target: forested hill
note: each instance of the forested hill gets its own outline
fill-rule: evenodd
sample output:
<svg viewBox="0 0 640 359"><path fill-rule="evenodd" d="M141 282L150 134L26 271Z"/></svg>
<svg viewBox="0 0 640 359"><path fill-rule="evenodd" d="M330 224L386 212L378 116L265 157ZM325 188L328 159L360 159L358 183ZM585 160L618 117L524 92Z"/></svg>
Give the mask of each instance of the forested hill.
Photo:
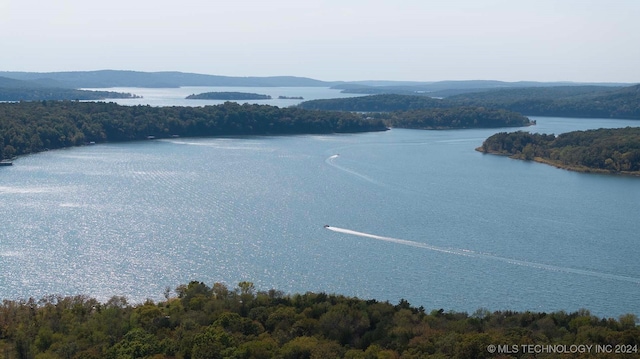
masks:
<svg viewBox="0 0 640 359"><path fill-rule="evenodd" d="M533 88L574 87L591 86L611 89L615 87L623 87L631 85L627 83L583 83L561 82L541 82L529 81L509 82L490 80L464 80L462 81L415 82L363 81L346 83L333 86L336 89L341 89L343 93L374 94L387 94L424 95L432 97L445 97L463 93L479 92L502 89Z"/></svg>
<svg viewBox="0 0 640 359"><path fill-rule="evenodd" d="M490 89L462 94L454 96L449 96L447 100L458 101L476 101L480 102L501 101L506 101L548 100L563 99L571 99L588 98L620 90L626 87L596 86L567 86L545 87L537 87L501 89Z"/></svg>
<svg viewBox="0 0 640 359"><path fill-rule="evenodd" d="M520 89L508 89L458 95L446 98L447 102L471 106L483 106L495 108L503 108L533 116L585 117L594 118L615 118L640 119L640 85L613 89L586 86L582 87L530 88Z"/></svg>
<svg viewBox="0 0 640 359"><path fill-rule="evenodd" d="M533 124L529 119L518 113L500 109L489 109L481 107L463 106L457 106L450 104L443 100L430 98L425 96L418 96L390 94L348 98L311 100L303 102L298 107L309 109L339 111L368 112L371 117L384 119L388 126L400 128L429 129L485 128L529 126Z"/></svg>
<svg viewBox="0 0 640 359"><path fill-rule="evenodd" d="M108 70L93 71L50 72L46 73L24 72L0 72L0 76L21 80L30 80L47 79L74 88L93 88L126 87L168 88L186 86L234 86L257 87L314 87L319 86L328 87L336 83L321 81L303 77L287 76L257 77L236 77L177 72L151 72Z"/></svg>
<svg viewBox="0 0 640 359"><path fill-rule="evenodd" d="M50 79L21 80L7 77L0 76L0 88L11 88L15 89L24 88L39 88L46 87L63 88L67 88L62 84Z"/></svg>
<svg viewBox="0 0 640 359"><path fill-rule="evenodd" d="M556 136L543 134L520 132L508 133L502 132L489 137L477 150L482 152L496 154L507 155L517 159L534 160L567 169L585 172L602 172L640 175L640 127L628 127L621 129L603 129L584 131L577 131L566 133Z"/></svg>
<svg viewBox="0 0 640 359"><path fill-rule="evenodd" d="M529 116L552 116L567 117L640 119L640 84L635 86L616 88L601 86L565 86L505 89L463 94L442 99L431 98L427 96L390 94L386 94L334 99L315 100L302 102L299 106L308 109L355 111L369 112L409 110L431 108L450 108L463 106L510 110Z"/></svg>
<svg viewBox="0 0 640 359"><path fill-rule="evenodd" d="M425 96L406 95L394 94L381 94L379 95L373 95L347 98L325 99L312 100L303 102L298 105L301 108L307 109L337 111L374 112L380 112L403 111L419 109L448 107L446 102L439 99L435 99Z"/></svg>
<svg viewBox="0 0 640 359"><path fill-rule="evenodd" d="M126 298L115 296L103 303L86 296L63 297L51 296L38 300L16 301L4 300L0 306L0 352L7 358L83 358L87 359L152 358L189 358L193 359L216 358L254 359L333 358L365 359L372 358L507 358L503 353L510 353L522 358L575 357L615 357L636 358L640 347L640 330L636 325L637 317L631 313L617 318L598 318L585 309L570 313L562 311L549 313L478 310L472 314L434 309L416 308L403 299L396 304L323 293L286 294L277 290L259 291L249 282L241 282L234 289L217 282L211 287L201 282L193 281L175 288L175 296L169 287L165 292L166 300L157 303L151 300L135 305L128 304ZM542 349L581 349L581 353L547 355Z"/></svg>
<svg viewBox="0 0 640 359"><path fill-rule="evenodd" d="M25 101L76 100L87 101L111 99L137 98L136 95L129 93L123 93L108 91L95 91L58 88L0 88L0 101L14 102L21 101Z"/></svg>
<svg viewBox="0 0 640 359"><path fill-rule="evenodd" d="M127 93L123 93L107 91L96 91L78 90L69 88L65 88L53 80L49 81L45 79L28 81L18 80L4 77L0 77L0 101L30 101L53 100L97 100L121 98L133 98L137 96Z"/></svg>
<svg viewBox="0 0 640 359"><path fill-rule="evenodd" d="M344 132L382 131L387 129L382 120L368 118L356 113L311 111L295 108L281 108L264 105L240 105L231 101L218 106L190 107L121 106L114 103L56 101L0 103L0 158L10 158L17 155L51 149L80 145L90 142L123 141L146 139L150 136L157 138L176 136L208 136L282 134L318 134Z"/></svg>
<svg viewBox="0 0 640 359"><path fill-rule="evenodd" d="M406 111L398 111L382 114L372 114L373 117L385 118L385 122L389 127L419 129L454 129L477 128L520 127L536 124L526 117L518 113L510 111L498 109L490 109L479 107L457 107L453 108L444 108L422 109Z"/></svg>

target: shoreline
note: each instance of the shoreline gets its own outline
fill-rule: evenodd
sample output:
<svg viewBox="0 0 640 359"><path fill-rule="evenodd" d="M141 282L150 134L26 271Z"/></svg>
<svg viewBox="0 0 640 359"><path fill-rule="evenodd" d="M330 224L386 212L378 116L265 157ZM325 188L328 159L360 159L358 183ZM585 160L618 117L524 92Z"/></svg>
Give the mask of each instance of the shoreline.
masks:
<svg viewBox="0 0 640 359"><path fill-rule="evenodd" d="M614 175L636 177L640 177L640 171L614 171L592 167L571 165L567 165L560 163L541 157L535 157L531 160L519 158L515 155L507 153L502 153L494 151L486 151L481 147L477 147L475 150L481 153L485 154L501 156L516 160L531 161L552 166L557 168L574 172L585 173L609 175Z"/></svg>

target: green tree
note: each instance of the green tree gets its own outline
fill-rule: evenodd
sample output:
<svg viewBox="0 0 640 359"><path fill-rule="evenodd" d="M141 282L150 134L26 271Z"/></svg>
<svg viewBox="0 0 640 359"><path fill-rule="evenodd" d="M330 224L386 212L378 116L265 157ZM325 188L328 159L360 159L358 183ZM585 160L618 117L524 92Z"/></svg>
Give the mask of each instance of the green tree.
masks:
<svg viewBox="0 0 640 359"><path fill-rule="evenodd" d="M282 347L280 351L280 355L285 359L310 359L313 351L319 344L319 339L312 337L303 336L301 337L297 337L286 343Z"/></svg>
<svg viewBox="0 0 640 359"><path fill-rule="evenodd" d="M140 328L135 328L128 332L123 338L123 339L114 346L113 350L117 359L144 358L161 352L159 344L155 336L146 332Z"/></svg>
<svg viewBox="0 0 640 359"><path fill-rule="evenodd" d="M191 281L188 285L181 285L176 288L176 292L181 300L185 308L189 309L195 309L197 310L202 309L203 305L212 294L211 289L202 282L195 281Z"/></svg>
<svg viewBox="0 0 640 359"><path fill-rule="evenodd" d="M193 342L193 348L191 353L193 359L214 359L226 357L235 350L235 339L223 329L217 326L209 326L204 332L195 336Z"/></svg>

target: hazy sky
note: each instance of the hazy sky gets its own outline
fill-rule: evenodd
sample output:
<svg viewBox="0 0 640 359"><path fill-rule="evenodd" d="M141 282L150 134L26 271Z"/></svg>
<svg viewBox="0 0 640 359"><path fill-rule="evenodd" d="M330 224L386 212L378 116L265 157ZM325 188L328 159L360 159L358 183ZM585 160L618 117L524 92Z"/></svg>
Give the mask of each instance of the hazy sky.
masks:
<svg viewBox="0 0 640 359"><path fill-rule="evenodd" d="M325 80L410 80L421 81L487 79L510 81L528 80L547 81L640 82L640 0L312 0L238 0L232 1L198 0L167 1L163 0L0 0L0 71L63 71L108 69L150 71L180 71L232 76L263 76L286 75L302 76Z"/></svg>

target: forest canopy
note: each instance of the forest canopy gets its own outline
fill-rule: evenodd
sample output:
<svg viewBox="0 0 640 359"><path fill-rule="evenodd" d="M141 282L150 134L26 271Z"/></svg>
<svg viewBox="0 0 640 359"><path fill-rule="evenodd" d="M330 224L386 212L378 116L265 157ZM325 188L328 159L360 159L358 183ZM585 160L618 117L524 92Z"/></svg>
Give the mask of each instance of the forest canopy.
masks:
<svg viewBox="0 0 640 359"><path fill-rule="evenodd" d="M390 94L336 99L327 99L307 101L300 104L299 107L307 109L338 111L366 112L367 116L384 119L386 124L391 127L403 128L426 129L486 128L527 126L533 124L528 118L516 112L500 109L491 109L475 106L462 106L452 105L439 99L434 99L423 96L411 96Z"/></svg>
<svg viewBox="0 0 640 359"><path fill-rule="evenodd" d="M17 155L92 143L123 141L173 137L287 134L313 134L382 131L390 127L432 129L488 127L526 126L532 124L526 117L509 111L478 108L464 108L417 110L401 112L370 114L364 115L360 113L307 110L295 107L283 108L272 106L227 102L221 105L200 107L172 107L126 106L101 102L42 101L0 104L0 158L11 158Z"/></svg>
<svg viewBox="0 0 640 359"><path fill-rule="evenodd" d="M498 133L486 139L478 150L487 153L506 155L516 159L533 160L554 165L558 167L585 172L602 172L640 175L640 127L628 127L620 129L603 129L584 131L575 131L558 135L558 136L543 134L520 132L508 133L504 132Z"/></svg>
<svg viewBox="0 0 640 359"><path fill-rule="evenodd" d="M93 100L116 99L138 98L138 96L130 93L124 93L108 91L102 91L82 90L59 88L6 88L0 87L0 101L14 102L21 101L78 100L86 101Z"/></svg>
<svg viewBox="0 0 640 359"><path fill-rule="evenodd" d="M380 114L381 117L386 118L385 123L391 127L419 129L445 129L517 127L527 126L535 124L526 117L518 113L510 111L497 109L488 109L480 107L456 107L444 109L440 108L430 109L421 109L406 111L397 111L387 114Z"/></svg>
<svg viewBox="0 0 640 359"><path fill-rule="evenodd" d="M469 106L484 106L494 108L502 108L533 116L547 116L570 117L605 118L640 119L640 85L636 85L602 92L600 88L586 86L577 88L572 87L495 90L478 93L464 94L447 98L446 101ZM575 90L584 90L579 93Z"/></svg>
<svg viewBox="0 0 640 359"><path fill-rule="evenodd" d="M345 111L376 112L405 111L419 109L467 107L483 107L493 109L503 109L520 113L529 116L548 116L571 117L640 119L640 84L631 87L615 88L600 86L565 86L499 89L465 94L443 98L431 98L428 93L421 95L384 94L346 98L315 100L302 102L299 106L306 109Z"/></svg>
<svg viewBox="0 0 640 359"><path fill-rule="evenodd" d="M504 345L510 348L532 344L561 346L590 345L638 354L640 342L640 332L635 314L628 314L615 318L598 318L585 309L570 313L560 311L552 313L478 310L471 314L434 309L429 312L402 299L397 304L324 293L285 294L277 290L260 291L250 282L241 282L233 289L220 282L210 286L202 282L194 281L165 291L165 300L157 303L151 300L135 305L129 304L126 298L115 296L104 303L83 295L68 297L55 296L17 301L4 300L0 306L0 352L7 358L105 358L109 359L128 358L248 358L344 358L357 359L380 358L492 358L501 356L486 349L491 345Z"/></svg>
<svg viewBox="0 0 640 359"><path fill-rule="evenodd" d="M444 101L439 99L435 99L425 96L402 95L396 94L383 94L379 95L373 95L356 97L329 99L322 99L305 101L297 105L301 108L307 109L337 111L372 112L380 112L403 111L432 108L441 108L448 107Z"/></svg>
<svg viewBox="0 0 640 359"><path fill-rule="evenodd" d="M150 137L161 138L180 136L213 136L291 134L317 134L374 131L382 131L388 129L381 119L366 118L358 113L310 111L297 108L281 108L264 105L238 104L234 102L227 102L221 105L200 107L172 107L126 106L101 102L42 101L0 104L0 159L39 151L80 145L92 142L143 140Z"/></svg>

